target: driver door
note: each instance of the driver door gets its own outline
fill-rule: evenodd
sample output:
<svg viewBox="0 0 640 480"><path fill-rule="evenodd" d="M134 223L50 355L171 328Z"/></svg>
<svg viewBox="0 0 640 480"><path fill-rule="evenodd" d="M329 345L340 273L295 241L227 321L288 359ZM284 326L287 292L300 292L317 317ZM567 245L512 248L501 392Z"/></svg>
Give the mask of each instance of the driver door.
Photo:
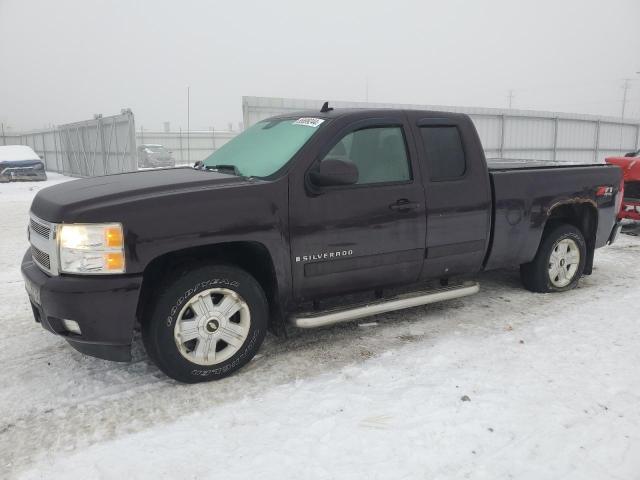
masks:
<svg viewBox="0 0 640 480"><path fill-rule="evenodd" d="M409 131L404 115L400 113L384 118L354 122L342 129L327 143L304 173L290 176L290 205L291 257L294 297L298 300L308 300L336 294L413 282L418 279L424 261L426 226L424 192L420 177L416 152L408 137ZM309 170L325 159L337 159L353 163L358 168L359 178L356 184L321 188L309 187Z"/></svg>

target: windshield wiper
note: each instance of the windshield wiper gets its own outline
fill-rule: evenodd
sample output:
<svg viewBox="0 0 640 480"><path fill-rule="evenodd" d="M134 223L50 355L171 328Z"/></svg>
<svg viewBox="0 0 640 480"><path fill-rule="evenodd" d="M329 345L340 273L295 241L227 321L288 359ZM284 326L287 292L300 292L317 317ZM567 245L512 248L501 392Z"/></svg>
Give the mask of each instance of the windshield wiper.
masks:
<svg viewBox="0 0 640 480"><path fill-rule="evenodd" d="M219 165L209 166L205 166L205 169L217 172L226 173L231 173L236 176L242 176L240 172L236 166L234 165L227 165L221 164Z"/></svg>
<svg viewBox="0 0 640 480"><path fill-rule="evenodd" d="M200 161L195 163L194 168L223 173L229 173L236 176L243 176L235 165L227 165L223 164L215 165L209 166L211 165L205 165Z"/></svg>

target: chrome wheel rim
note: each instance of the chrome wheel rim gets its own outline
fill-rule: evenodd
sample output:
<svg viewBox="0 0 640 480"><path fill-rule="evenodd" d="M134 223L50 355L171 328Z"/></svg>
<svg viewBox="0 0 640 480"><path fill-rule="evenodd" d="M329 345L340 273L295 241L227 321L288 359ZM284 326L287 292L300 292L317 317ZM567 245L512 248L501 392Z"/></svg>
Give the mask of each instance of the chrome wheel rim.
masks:
<svg viewBox="0 0 640 480"><path fill-rule="evenodd" d="M180 353L184 358L193 363L200 365L208 366L221 363L233 356L243 345L249 332L250 322L250 311L248 305L238 293L232 290L221 288L213 288L201 292L189 299L178 315L174 330L174 339Z"/></svg>
<svg viewBox="0 0 640 480"><path fill-rule="evenodd" d="M575 240L569 238L565 238L556 243L553 248L550 254L548 272L550 281L553 286L560 288L566 287L572 282L577 271L580 261L580 251Z"/></svg>

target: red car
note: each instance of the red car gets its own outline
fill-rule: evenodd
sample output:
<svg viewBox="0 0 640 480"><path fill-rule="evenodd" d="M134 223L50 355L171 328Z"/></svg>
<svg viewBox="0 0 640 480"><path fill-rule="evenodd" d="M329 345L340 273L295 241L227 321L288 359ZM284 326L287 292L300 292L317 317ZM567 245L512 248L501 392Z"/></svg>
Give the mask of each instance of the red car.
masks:
<svg viewBox="0 0 640 480"><path fill-rule="evenodd" d="M627 219L640 221L640 151L621 157L609 157L605 159L606 163L617 165L622 168L624 176L624 196L618 217L621 219Z"/></svg>

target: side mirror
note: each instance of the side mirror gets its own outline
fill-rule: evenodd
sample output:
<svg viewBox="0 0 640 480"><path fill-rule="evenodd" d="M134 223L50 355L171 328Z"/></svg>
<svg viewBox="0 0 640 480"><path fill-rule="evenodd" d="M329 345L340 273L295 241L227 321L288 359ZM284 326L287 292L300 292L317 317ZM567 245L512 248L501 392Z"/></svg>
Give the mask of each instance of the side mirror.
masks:
<svg viewBox="0 0 640 480"><path fill-rule="evenodd" d="M359 175L357 167L352 163L341 160L328 158L319 163L318 167L310 172L310 179L313 184L320 187L338 186L347 185L352 185L358 182Z"/></svg>
<svg viewBox="0 0 640 480"><path fill-rule="evenodd" d="M193 168L196 169L203 169L204 167L204 162L200 160L195 162Z"/></svg>

